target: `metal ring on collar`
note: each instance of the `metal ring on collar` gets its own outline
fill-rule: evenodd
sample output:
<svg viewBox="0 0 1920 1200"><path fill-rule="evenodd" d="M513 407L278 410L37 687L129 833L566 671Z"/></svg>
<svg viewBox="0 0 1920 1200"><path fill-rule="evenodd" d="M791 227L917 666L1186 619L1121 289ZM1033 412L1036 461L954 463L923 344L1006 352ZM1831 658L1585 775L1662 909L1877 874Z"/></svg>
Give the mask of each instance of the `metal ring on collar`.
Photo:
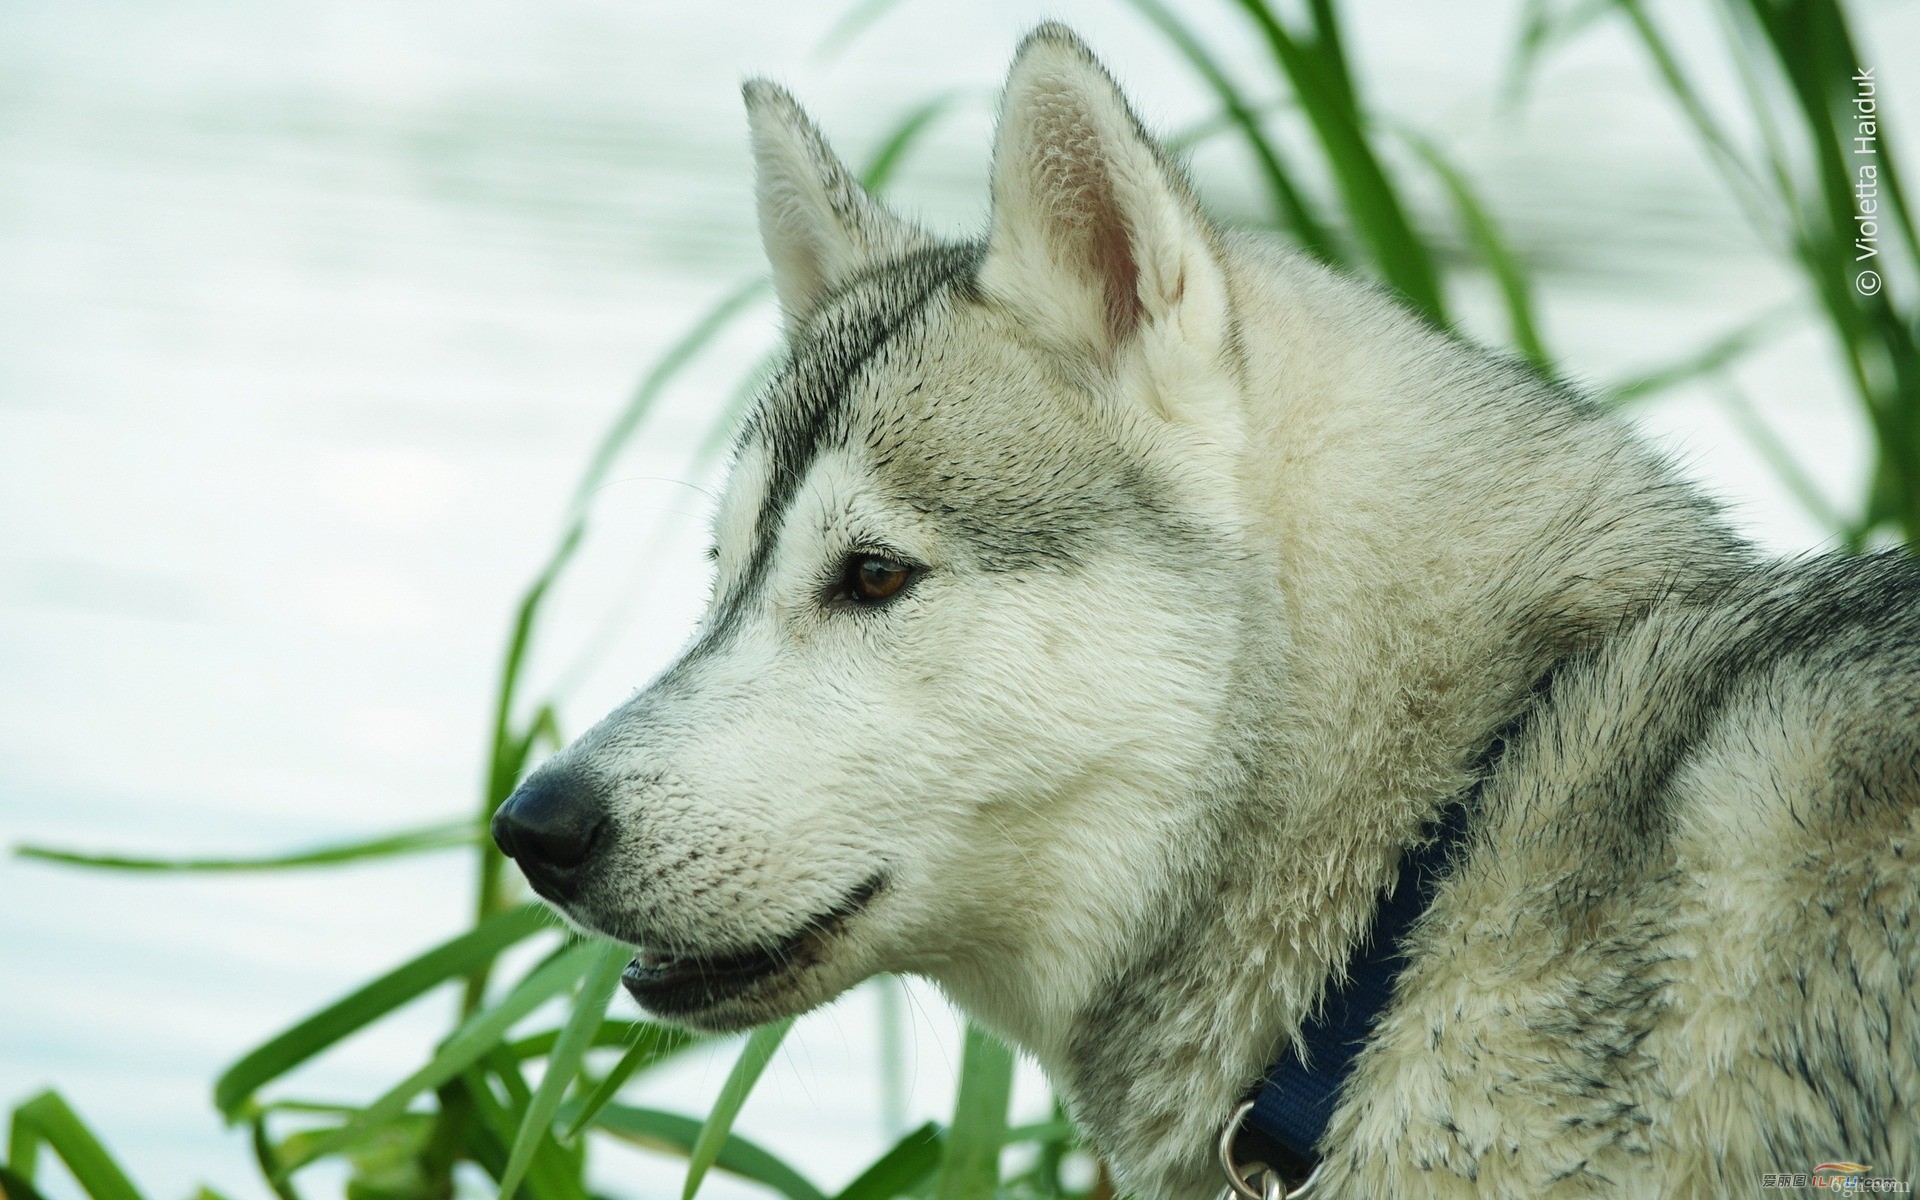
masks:
<svg viewBox="0 0 1920 1200"><path fill-rule="evenodd" d="M1237 1106L1222 1129L1217 1145L1218 1160L1228 1185L1220 1200L1305 1200L1320 1175L1321 1164L1317 1164L1304 1180L1291 1188L1278 1171L1261 1162L1237 1163L1234 1157L1235 1140L1255 1104L1250 1099Z"/></svg>

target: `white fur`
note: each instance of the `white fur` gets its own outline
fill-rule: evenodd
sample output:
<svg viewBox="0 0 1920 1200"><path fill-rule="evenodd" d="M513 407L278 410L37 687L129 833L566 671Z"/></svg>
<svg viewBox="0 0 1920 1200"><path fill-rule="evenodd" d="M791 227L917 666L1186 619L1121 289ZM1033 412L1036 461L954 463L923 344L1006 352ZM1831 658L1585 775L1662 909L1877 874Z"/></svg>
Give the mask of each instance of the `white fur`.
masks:
<svg viewBox="0 0 1920 1200"><path fill-rule="evenodd" d="M917 233L870 198L840 161L826 151L820 133L786 91L764 80L754 80L744 90L756 167L756 197L760 228L781 309L790 329L805 319L837 283L842 283L861 264L903 251L917 240Z"/></svg>

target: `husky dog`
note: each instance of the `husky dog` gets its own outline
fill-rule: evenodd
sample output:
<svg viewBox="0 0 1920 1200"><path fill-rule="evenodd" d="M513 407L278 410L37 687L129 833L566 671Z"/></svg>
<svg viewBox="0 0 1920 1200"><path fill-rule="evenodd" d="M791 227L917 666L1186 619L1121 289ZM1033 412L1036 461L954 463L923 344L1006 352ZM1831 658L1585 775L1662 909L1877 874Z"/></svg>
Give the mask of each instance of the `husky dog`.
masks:
<svg viewBox="0 0 1920 1200"><path fill-rule="evenodd" d="M762 81L746 86L762 226L789 351L743 431L715 525L711 607L678 662L528 779L494 824L537 891L578 924L641 948L624 981L646 1009L700 1029L731 1030L814 1008L879 971L918 974L1042 1065L1126 1190L1156 1200L1217 1195L1220 1127L1343 979L1402 863L1454 805L1466 830L1400 950L1405 960L1317 1146L1317 1196L1710 1196L1758 1191L1764 1176L1848 1158L1894 1180L1920 1173L1920 576L1900 557L1762 563L1662 458L1588 401L1428 325L1390 297L1260 239L1215 228L1090 51L1052 24L1029 36L1010 71L993 155L991 231L979 242L939 241L868 198L788 94Z"/></svg>

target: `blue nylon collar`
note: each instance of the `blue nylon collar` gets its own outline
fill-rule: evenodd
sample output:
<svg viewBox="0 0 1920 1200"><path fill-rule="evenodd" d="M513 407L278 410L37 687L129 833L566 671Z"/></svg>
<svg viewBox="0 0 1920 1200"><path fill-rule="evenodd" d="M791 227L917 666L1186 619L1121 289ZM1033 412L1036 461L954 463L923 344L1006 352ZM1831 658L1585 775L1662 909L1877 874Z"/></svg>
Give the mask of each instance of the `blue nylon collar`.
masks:
<svg viewBox="0 0 1920 1200"><path fill-rule="evenodd" d="M1450 859L1467 834L1466 805L1456 800L1441 814L1425 844L1403 855L1392 891L1382 901L1366 940L1355 952L1343 983L1329 988L1319 1012L1303 1026L1298 1037L1269 1068L1245 1124L1271 1142L1265 1160L1296 1182L1306 1176L1318 1160L1317 1149L1358 1053L1391 998L1394 985L1406 963L1399 942L1432 901Z"/></svg>
<svg viewBox="0 0 1920 1200"><path fill-rule="evenodd" d="M1425 843L1403 855L1390 894L1383 899L1366 938L1351 959L1344 982L1329 988L1321 1007L1268 1070L1245 1121L1244 1129L1260 1142L1260 1159L1297 1184L1308 1177L1320 1160L1318 1148L1358 1054L1391 998L1394 986L1406 963L1400 944L1416 920L1428 910L1446 872L1467 838L1469 812L1478 810L1480 789L1509 749L1525 732L1535 711L1548 700L1566 658L1552 663L1529 689L1527 705L1494 735L1473 766L1477 781L1427 825Z"/></svg>

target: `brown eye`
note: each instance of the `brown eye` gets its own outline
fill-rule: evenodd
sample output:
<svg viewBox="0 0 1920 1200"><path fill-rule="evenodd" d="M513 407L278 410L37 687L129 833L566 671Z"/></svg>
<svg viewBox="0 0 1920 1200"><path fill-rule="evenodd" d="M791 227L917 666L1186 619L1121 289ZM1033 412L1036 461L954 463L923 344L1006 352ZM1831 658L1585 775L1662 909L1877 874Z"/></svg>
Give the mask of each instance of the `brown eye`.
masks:
<svg viewBox="0 0 1920 1200"><path fill-rule="evenodd" d="M875 604L889 599L901 591L910 578L911 569L908 565L880 555L855 555L848 560L844 587L848 597L860 603Z"/></svg>

